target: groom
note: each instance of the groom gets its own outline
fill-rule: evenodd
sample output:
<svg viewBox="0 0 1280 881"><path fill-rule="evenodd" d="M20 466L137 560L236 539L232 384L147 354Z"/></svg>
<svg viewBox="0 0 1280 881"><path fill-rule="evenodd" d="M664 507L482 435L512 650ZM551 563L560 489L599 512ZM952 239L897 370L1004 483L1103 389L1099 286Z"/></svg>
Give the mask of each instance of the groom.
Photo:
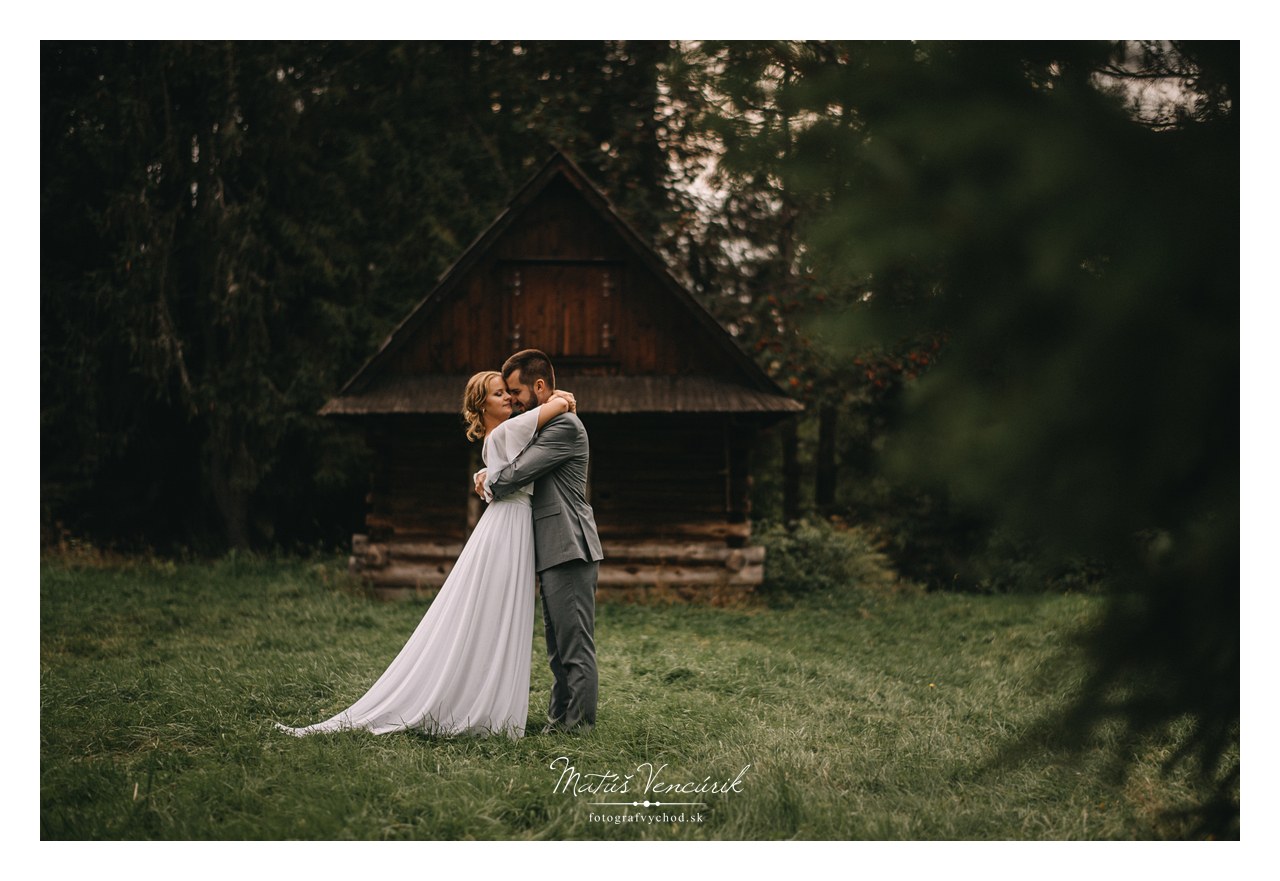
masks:
<svg viewBox="0 0 1280 881"><path fill-rule="evenodd" d="M595 593L602 551L593 515L585 496L589 453L587 433L576 413L565 413L546 423L522 455L487 481L495 499L505 497L521 486L534 482L532 501L536 566L540 581L547 649L554 680L544 734L559 731L588 732L595 725L598 681L593 634ZM511 356L502 366L502 376L513 401L513 413L523 412L547 401L556 387L554 371L547 355L538 349L525 349ZM487 475L483 471L476 475L476 491L482 494Z"/></svg>

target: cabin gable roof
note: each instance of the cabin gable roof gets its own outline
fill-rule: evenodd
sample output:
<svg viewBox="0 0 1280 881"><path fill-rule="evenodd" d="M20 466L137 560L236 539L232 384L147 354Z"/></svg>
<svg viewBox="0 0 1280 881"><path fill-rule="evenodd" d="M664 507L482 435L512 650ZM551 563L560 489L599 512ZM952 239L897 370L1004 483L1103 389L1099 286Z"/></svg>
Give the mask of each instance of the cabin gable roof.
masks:
<svg viewBox="0 0 1280 881"><path fill-rule="evenodd" d="M456 369L434 373L403 369L401 362L412 354L413 341L429 327L429 322L447 312L444 304L466 295L465 286L475 287L475 275L501 255L504 244L533 209L566 185L586 204L592 220L602 222L608 238L621 244L627 260L639 266L661 298L694 327L705 356L724 366L714 376L696 377L609 376L606 384L603 377L573 376L576 383L588 380L613 403L583 401L584 412L647 412L690 409L700 412L794 412L804 408L787 396L674 277L661 257L620 217L608 200L569 158L557 151L514 196L506 208L440 277L435 287L389 334L376 352L320 411L324 415L354 415L378 413L455 412L461 388ZM660 406L654 395L655 389L667 389L673 396L670 406ZM536 339L510 347L540 346Z"/></svg>

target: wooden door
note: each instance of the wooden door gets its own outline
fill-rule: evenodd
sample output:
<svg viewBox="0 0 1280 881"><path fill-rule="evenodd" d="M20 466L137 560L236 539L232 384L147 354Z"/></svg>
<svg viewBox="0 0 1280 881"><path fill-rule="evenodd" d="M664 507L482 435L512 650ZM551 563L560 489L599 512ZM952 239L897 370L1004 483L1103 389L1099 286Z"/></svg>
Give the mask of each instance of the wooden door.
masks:
<svg viewBox="0 0 1280 881"><path fill-rule="evenodd" d="M539 260L535 261L504 261L499 266L503 296L503 322L510 351L531 347L544 350L558 367L563 366L577 372L596 372L616 363L616 306L623 279L623 263L610 261Z"/></svg>

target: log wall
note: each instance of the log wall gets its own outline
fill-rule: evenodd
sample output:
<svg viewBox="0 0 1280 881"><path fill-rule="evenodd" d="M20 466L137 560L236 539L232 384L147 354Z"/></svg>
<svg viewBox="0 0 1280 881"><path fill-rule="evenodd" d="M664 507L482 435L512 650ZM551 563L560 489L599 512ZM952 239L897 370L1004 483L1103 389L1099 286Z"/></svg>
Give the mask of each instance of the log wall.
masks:
<svg viewBox="0 0 1280 881"><path fill-rule="evenodd" d="M670 414L595 416L583 415L591 441L592 461L588 490L606 558L601 568L600 585L603 590L675 585L750 590L763 579L764 548L750 547L749 452L755 433L753 424L729 417ZM479 467L479 444L467 445L456 422L436 416L383 420L369 437L378 455L365 532L353 538L352 567L377 588L395 591L437 589L446 578L480 512L480 502L469 490L470 475Z"/></svg>

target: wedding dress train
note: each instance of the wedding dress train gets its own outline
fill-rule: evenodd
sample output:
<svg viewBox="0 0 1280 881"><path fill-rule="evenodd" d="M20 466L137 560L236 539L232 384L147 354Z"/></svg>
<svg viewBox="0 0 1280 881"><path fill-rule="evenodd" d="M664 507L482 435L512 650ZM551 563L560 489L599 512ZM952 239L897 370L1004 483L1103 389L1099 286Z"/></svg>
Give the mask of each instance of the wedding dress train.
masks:
<svg viewBox="0 0 1280 881"><path fill-rule="evenodd" d="M529 699L535 583L535 563L531 505L531 484L505 499L490 501L436 597L406 644L369 691L347 709L324 721L296 729L277 723L278 728L294 736L359 728L380 734L413 728L437 734L506 734L514 739L524 735ZM485 440L482 458L492 474L511 462L531 441L536 430L537 409L502 422Z"/></svg>

